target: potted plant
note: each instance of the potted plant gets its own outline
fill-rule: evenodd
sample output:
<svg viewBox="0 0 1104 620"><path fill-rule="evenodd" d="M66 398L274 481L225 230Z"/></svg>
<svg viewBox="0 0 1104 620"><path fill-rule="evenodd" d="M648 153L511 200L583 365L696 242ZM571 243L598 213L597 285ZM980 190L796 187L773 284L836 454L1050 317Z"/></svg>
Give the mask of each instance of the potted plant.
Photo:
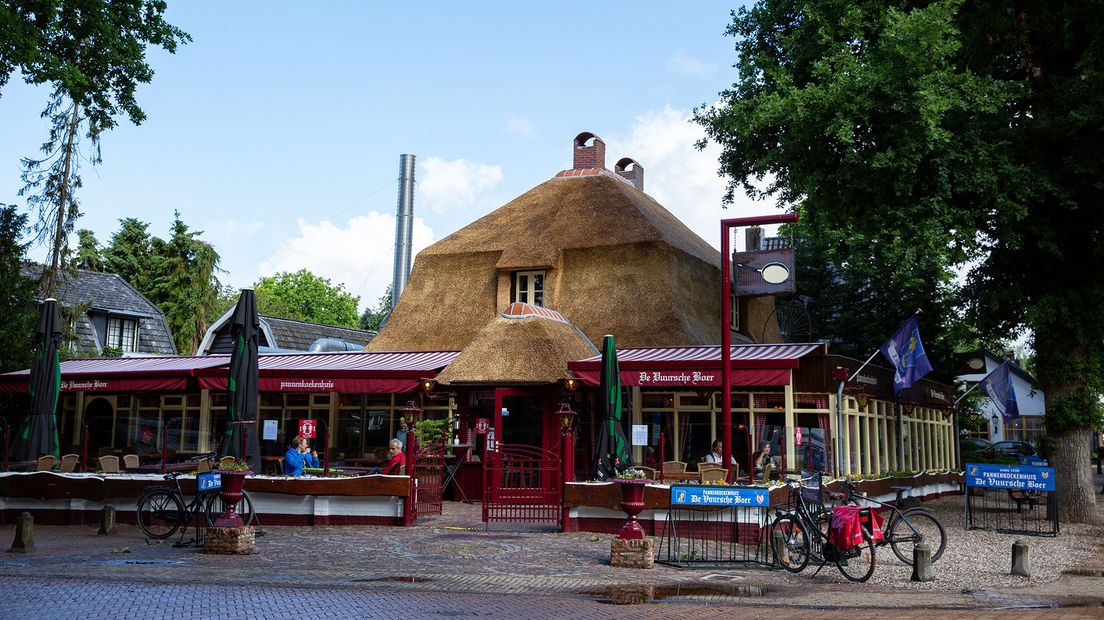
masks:
<svg viewBox="0 0 1104 620"><path fill-rule="evenodd" d="M628 518L618 537L624 540L641 540L645 538L645 534L636 516L644 509L644 490L648 480L643 471L635 469L626 469L616 474L615 481L619 484L622 495L621 507L627 513Z"/></svg>
<svg viewBox="0 0 1104 620"><path fill-rule="evenodd" d="M236 512L236 505L244 498L243 489L245 478L253 474L248 463L241 460L236 460L232 463L228 463L216 470L221 479L220 497L225 507L225 511L221 517L214 522L216 527L241 527L243 522Z"/></svg>

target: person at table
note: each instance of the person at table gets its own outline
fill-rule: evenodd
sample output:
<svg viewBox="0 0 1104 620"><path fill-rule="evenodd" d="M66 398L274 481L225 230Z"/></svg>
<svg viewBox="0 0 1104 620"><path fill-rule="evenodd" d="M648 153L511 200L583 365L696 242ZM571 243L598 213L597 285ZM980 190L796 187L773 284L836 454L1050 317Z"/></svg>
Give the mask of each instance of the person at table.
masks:
<svg viewBox="0 0 1104 620"><path fill-rule="evenodd" d="M768 442L763 442L759 452L754 459L754 464L756 471L762 471L768 464L773 468L778 468L780 465L780 458L771 454L771 444Z"/></svg>
<svg viewBox="0 0 1104 620"><path fill-rule="evenodd" d="M369 471L369 475L375 475L379 474L388 475L402 475L406 463L403 451L403 444L397 439L391 439L389 447L389 460L384 468L376 467Z"/></svg>
<svg viewBox="0 0 1104 620"><path fill-rule="evenodd" d="M712 447L712 452L704 457L703 462L712 463L723 463L723 445L722 440L718 439L713 442ZM731 465L737 465L737 461L734 457L730 456Z"/></svg>
<svg viewBox="0 0 1104 620"><path fill-rule="evenodd" d="M154 441L154 432L148 427L143 427L138 440L134 445L134 452L139 456L142 461L149 461L152 456L160 456L160 451L158 450Z"/></svg>
<svg viewBox="0 0 1104 620"><path fill-rule="evenodd" d="M291 447L285 452L284 463L284 471L285 475L298 476L302 476L304 467L319 467L317 452L312 451L309 446L307 439L301 436L297 436L293 439Z"/></svg>

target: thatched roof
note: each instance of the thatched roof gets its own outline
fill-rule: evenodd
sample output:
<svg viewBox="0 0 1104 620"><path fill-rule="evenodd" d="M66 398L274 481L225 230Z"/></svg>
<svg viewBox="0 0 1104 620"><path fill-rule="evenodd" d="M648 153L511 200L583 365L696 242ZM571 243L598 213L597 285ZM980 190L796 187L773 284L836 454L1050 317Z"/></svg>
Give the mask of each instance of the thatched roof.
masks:
<svg viewBox="0 0 1104 620"><path fill-rule="evenodd" d="M489 321L511 302L511 272L526 269L546 270L544 305L568 315L593 342L611 332L623 346L650 346L714 344L720 341L719 314L720 254L653 199L609 171L588 176L551 179L417 254L406 288L386 326L369 346L368 350L456 350L466 348Z"/></svg>
<svg viewBox="0 0 1104 620"><path fill-rule="evenodd" d="M473 341L435 379L441 384L541 384L554 383L569 377L566 362L596 355L599 351L581 332L565 319L559 320L544 315L521 311L515 314L499 316L481 329Z"/></svg>

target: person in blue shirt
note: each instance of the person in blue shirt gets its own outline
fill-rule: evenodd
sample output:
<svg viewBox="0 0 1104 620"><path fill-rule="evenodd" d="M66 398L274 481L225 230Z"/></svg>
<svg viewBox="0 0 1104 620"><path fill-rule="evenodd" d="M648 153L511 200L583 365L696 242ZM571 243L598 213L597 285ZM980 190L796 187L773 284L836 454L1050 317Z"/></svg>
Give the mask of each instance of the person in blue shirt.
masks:
<svg viewBox="0 0 1104 620"><path fill-rule="evenodd" d="M291 446L286 453L284 457L284 471L285 475L298 476L302 475L304 467L319 467L317 452L310 450L307 439L301 436L296 436L293 440Z"/></svg>

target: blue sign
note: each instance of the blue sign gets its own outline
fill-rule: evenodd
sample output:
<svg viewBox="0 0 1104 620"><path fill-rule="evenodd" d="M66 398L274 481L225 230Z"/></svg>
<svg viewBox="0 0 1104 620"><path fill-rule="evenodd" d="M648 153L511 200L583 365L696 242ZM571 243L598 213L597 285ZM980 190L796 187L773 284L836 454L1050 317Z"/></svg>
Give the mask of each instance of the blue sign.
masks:
<svg viewBox="0 0 1104 620"><path fill-rule="evenodd" d="M1052 468L1034 466L1016 465L966 464L966 483L968 487L1000 488L1018 490L1055 491L1054 472Z"/></svg>
<svg viewBox="0 0 1104 620"><path fill-rule="evenodd" d="M769 507L769 490L764 488L716 487L686 486L671 486L671 505L711 506L718 507Z"/></svg>
<svg viewBox="0 0 1104 620"><path fill-rule="evenodd" d="M211 472L197 474L197 487L198 491L207 491L221 488L221 476L217 473Z"/></svg>
<svg viewBox="0 0 1104 620"><path fill-rule="evenodd" d="M1019 464L1033 466L1044 467L1048 466L1048 462L1041 457L1032 455L1033 456L1019 456Z"/></svg>

